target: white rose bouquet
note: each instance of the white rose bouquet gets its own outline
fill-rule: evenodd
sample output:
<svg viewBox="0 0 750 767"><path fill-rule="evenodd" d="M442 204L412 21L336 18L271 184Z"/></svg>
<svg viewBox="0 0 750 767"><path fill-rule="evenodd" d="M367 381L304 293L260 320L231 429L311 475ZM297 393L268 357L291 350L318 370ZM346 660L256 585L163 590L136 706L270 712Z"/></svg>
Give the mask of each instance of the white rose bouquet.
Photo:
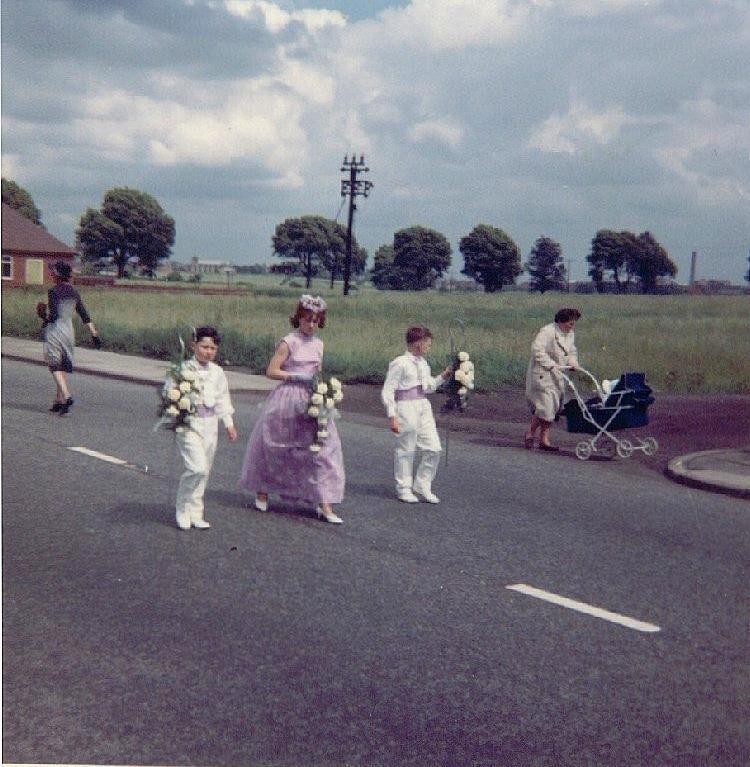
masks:
<svg viewBox="0 0 750 767"><path fill-rule="evenodd" d="M467 409L469 392L475 388L474 373L474 365L467 352L459 351L455 357L452 364L453 375L444 385L444 390L447 395L447 399L441 410L445 412L456 410L463 412Z"/></svg>
<svg viewBox="0 0 750 767"><path fill-rule="evenodd" d="M201 402L202 388L196 373L186 361L181 361L172 364L169 368L164 386L162 387L158 412L160 418L154 429L162 428L178 431L182 431L187 428L191 428L190 417L195 415L198 406Z"/></svg>
<svg viewBox="0 0 750 767"><path fill-rule="evenodd" d="M333 376L327 381L317 376L313 378L312 387L307 409L307 415L316 421L316 433L315 438L309 449L314 453L320 452L323 442L328 436L328 426L331 419L340 416L336 407L343 399L343 388L341 382Z"/></svg>

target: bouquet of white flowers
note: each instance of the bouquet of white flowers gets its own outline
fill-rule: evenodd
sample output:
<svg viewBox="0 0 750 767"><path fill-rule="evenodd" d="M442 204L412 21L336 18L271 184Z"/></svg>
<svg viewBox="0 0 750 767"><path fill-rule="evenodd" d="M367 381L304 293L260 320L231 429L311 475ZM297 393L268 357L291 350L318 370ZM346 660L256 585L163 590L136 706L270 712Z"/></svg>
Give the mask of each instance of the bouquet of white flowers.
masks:
<svg viewBox="0 0 750 767"><path fill-rule="evenodd" d="M447 395L447 399L441 410L445 412L456 410L464 412L468 403L469 391L474 389L474 365L467 352L459 351L452 362L453 375L444 385L444 390Z"/></svg>
<svg viewBox="0 0 750 767"><path fill-rule="evenodd" d="M197 408L201 401L202 389L200 382L196 373L185 360L171 364L167 374L167 379L161 391L160 402L158 412L160 419L155 428L163 428L175 431L181 431L191 427L190 417L196 414Z"/></svg>
<svg viewBox="0 0 750 767"><path fill-rule="evenodd" d="M315 376L312 382L312 389L307 409L307 415L316 421L316 436L309 449L315 453L321 451L322 443L328 436L328 428L329 420L339 415L335 406L343 400L342 384L337 378L331 377L327 382L322 378Z"/></svg>

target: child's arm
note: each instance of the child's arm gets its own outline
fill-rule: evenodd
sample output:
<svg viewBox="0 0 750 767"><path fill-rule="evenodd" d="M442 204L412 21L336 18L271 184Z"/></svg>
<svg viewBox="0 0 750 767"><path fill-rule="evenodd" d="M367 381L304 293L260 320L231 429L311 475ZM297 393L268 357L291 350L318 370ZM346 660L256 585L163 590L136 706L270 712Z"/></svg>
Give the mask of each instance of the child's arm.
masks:
<svg viewBox="0 0 750 767"><path fill-rule="evenodd" d="M428 371L428 376L424 386L424 390L429 393L435 392L445 381L449 379L452 374L453 370L451 366L447 366L438 376L432 378L431 370L425 361Z"/></svg>
<svg viewBox="0 0 750 767"><path fill-rule="evenodd" d="M237 440L238 434L233 422L233 417L234 409L231 400L226 374L219 368L219 374L217 384L216 403L215 410L216 414L222 421L227 431L229 441L233 442Z"/></svg>
<svg viewBox="0 0 750 767"><path fill-rule="evenodd" d="M388 371L381 394L381 398L386 408L391 430L396 434L400 433L400 427L397 416L397 410L395 398L395 392L398 386L401 373L400 364L398 358L390 363Z"/></svg>

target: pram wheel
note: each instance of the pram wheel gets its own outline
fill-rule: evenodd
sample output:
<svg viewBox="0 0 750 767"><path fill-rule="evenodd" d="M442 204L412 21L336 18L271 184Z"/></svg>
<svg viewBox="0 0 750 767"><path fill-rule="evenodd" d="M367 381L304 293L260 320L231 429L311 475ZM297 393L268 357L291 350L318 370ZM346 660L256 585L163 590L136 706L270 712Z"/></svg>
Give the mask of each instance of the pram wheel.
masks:
<svg viewBox="0 0 750 767"><path fill-rule="evenodd" d="M633 451L633 445L629 440L623 439L618 442L616 450L617 454L620 458L629 458Z"/></svg>
<svg viewBox="0 0 750 767"><path fill-rule="evenodd" d="M577 444L575 449L575 453L578 459L583 460L587 460L590 456L592 452L592 446L590 442L586 441L582 441Z"/></svg>
<svg viewBox="0 0 750 767"><path fill-rule="evenodd" d="M649 437L644 440L643 450L645 455L650 456L654 455L658 450L658 443L656 439L652 437Z"/></svg>

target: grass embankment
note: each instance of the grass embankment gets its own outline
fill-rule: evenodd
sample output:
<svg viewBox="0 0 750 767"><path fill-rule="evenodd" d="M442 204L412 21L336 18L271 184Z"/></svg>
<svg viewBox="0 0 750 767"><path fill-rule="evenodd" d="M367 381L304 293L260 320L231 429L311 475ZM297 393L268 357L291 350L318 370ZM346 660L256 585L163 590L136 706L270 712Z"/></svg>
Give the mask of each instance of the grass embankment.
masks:
<svg viewBox="0 0 750 767"><path fill-rule="evenodd" d="M416 293L382 292L364 288L344 299L339 288L333 293L321 282L313 288L329 301L329 323L321 334L326 344L326 369L349 382L382 382L389 361L403 349L403 332L410 324L428 324L435 336L430 362L436 370L446 363L450 347L450 328L459 347L470 352L475 363L478 387L487 390L523 385L530 345L539 327L551 321L556 309L566 304L578 307L584 314L576 329L581 364L600 378L611 378L626 370L643 370L654 389L679 393L750 393L750 303L746 296L644 296L532 294L519 293L473 294L428 292ZM104 349L164 358L175 355L178 332L186 338L192 325L213 324L223 332L222 355L231 363L262 373L278 339L289 331L288 317L301 290L260 282L248 296L228 296L82 289L84 300L105 341ZM39 338L39 323L34 314L35 303L47 297L41 289L3 290L2 331L5 335ZM87 333L80 331L79 338L85 344Z"/></svg>

